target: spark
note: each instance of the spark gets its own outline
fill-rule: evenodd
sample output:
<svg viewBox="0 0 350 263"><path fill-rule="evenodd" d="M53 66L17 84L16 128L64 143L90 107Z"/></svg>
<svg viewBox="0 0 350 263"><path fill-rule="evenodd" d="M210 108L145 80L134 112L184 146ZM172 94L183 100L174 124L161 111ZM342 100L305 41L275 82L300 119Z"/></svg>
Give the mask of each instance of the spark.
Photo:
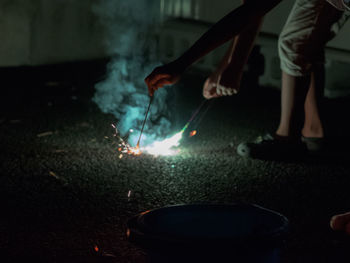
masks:
<svg viewBox="0 0 350 263"><path fill-rule="evenodd" d="M116 148L120 154L119 156L120 160L124 154L137 156L145 153L152 155L157 156L161 155L166 156L174 155L180 152L178 147L185 131L200 112L207 100L202 101L199 107L197 108L181 131L176 133L170 137L162 140L155 141L150 145L144 147L140 147L140 142L143 130L151 104L152 104L153 97L151 97L146 114L145 118L143 122L139 138L136 147L131 146L130 144L123 139L117 128L116 124L111 124L111 125L115 131L114 137L118 139L119 141L117 148ZM191 138L196 135L198 131L194 130L189 133ZM133 129L129 129L130 134L134 132Z"/></svg>
<svg viewBox="0 0 350 263"><path fill-rule="evenodd" d="M133 147L129 146L128 151L127 153L133 155L140 155L142 153L141 148L137 146L135 147Z"/></svg>
<svg viewBox="0 0 350 263"><path fill-rule="evenodd" d="M96 244L94 247L95 252L99 252L99 248Z"/></svg>
<svg viewBox="0 0 350 263"><path fill-rule="evenodd" d="M131 190L129 190L128 193L127 197L130 198L131 194Z"/></svg>
<svg viewBox="0 0 350 263"><path fill-rule="evenodd" d="M187 123L181 131L168 138L162 140L156 141L149 145L144 147L140 147L139 144L135 147L133 147L122 138L115 124L111 124L115 131L114 137L118 138L119 142L117 150L120 152L119 159L123 158L123 153L125 154L137 156L143 153L147 153L151 155L158 156L160 155L165 156L169 156L178 154L180 149L176 149L179 145L185 131L188 127L190 123Z"/></svg>
<svg viewBox="0 0 350 263"><path fill-rule="evenodd" d="M154 142L149 146L142 148L143 151L156 156L161 155L167 156L176 154L180 151L175 148L180 145L180 141L185 130L181 130L181 131L177 133L171 137L160 141L156 141Z"/></svg>
<svg viewBox="0 0 350 263"><path fill-rule="evenodd" d="M140 155L141 153L141 149L138 147L133 147L122 138L116 126L117 125L112 124L111 125L115 131L114 137L118 138L119 142L117 150L120 152L119 159L123 158L123 154L136 155Z"/></svg>
<svg viewBox="0 0 350 263"><path fill-rule="evenodd" d="M53 132L52 131L49 131L45 132L37 134L38 139L39 138L53 135Z"/></svg>
<svg viewBox="0 0 350 263"><path fill-rule="evenodd" d="M61 178L58 176L57 175L55 172L51 171L49 171L49 175L53 177L58 180Z"/></svg>
<svg viewBox="0 0 350 263"><path fill-rule="evenodd" d="M190 137L192 137L196 135L198 133L196 132L198 131L194 130L190 132Z"/></svg>

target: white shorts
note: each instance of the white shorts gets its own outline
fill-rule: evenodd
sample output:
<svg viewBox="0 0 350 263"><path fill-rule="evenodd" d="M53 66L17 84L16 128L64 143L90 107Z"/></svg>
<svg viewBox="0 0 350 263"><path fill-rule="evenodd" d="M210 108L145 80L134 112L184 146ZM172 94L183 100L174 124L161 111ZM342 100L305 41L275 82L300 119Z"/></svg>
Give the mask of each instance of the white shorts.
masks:
<svg viewBox="0 0 350 263"><path fill-rule="evenodd" d="M325 0L296 0L294 5L279 38L279 54L281 62L281 69L286 73L293 76L303 76L311 73L314 67L324 63L324 48L327 42L335 36L346 21L346 19L342 12L335 8Z"/></svg>

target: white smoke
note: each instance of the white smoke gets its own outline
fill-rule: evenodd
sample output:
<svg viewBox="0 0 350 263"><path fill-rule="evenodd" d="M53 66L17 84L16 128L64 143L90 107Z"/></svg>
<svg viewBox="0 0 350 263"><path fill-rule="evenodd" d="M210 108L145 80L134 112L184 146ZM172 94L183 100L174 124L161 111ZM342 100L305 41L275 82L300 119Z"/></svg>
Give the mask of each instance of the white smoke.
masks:
<svg viewBox="0 0 350 263"><path fill-rule="evenodd" d="M149 101L148 91L143 79L152 71L155 66L160 64L157 58L157 43L155 33L159 24L159 1L155 0L100 0L94 5L93 10L99 19L104 28L106 35L106 46L108 53L115 55L115 58L108 64L107 77L95 86L96 91L93 100L104 113L110 113L114 115L118 121L117 126L122 135L126 135L131 128L134 131L129 138L129 143L135 145L137 141L141 127ZM151 142L155 139L163 138L170 130L171 124L168 118L167 99L167 94L166 89L162 89L157 92L153 101L142 139L143 144L147 144Z"/></svg>

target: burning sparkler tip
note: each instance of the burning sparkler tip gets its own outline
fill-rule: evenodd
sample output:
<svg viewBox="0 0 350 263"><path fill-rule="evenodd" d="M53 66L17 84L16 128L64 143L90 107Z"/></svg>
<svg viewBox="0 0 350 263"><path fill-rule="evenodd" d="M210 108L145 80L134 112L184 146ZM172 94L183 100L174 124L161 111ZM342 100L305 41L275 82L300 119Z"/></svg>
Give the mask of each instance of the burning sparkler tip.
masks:
<svg viewBox="0 0 350 263"><path fill-rule="evenodd" d="M196 132L198 131L194 130L190 132L190 137L192 137L196 135L198 133Z"/></svg>
<svg viewBox="0 0 350 263"><path fill-rule="evenodd" d="M99 248L96 244L94 247L95 252L99 252Z"/></svg>

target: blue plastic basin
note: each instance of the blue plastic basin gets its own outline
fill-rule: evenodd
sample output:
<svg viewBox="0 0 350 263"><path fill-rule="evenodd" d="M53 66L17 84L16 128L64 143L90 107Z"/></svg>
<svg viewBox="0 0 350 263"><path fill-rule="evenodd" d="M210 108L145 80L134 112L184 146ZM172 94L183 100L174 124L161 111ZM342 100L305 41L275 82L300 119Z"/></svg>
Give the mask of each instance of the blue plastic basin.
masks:
<svg viewBox="0 0 350 263"><path fill-rule="evenodd" d="M288 228L288 220L283 215L256 205L246 204L231 204L227 205L207 204L197 204L193 205L185 205L171 206L144 212L128 220L128 237L130 241L135 243L146 250L150 262L242 262L265 263L276 263L280 261L279 252L287 234Z"/></svg>

